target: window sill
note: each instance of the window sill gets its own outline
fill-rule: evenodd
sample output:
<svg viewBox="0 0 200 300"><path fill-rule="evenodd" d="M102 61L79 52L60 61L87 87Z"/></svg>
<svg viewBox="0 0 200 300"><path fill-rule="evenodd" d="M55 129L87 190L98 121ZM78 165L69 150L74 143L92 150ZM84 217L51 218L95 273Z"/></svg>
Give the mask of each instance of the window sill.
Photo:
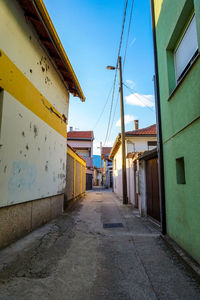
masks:
<svg viewBox="0 0 200 300"><path fill-rule="evenodd" d="M193 61L190 66L184 74L181 79L177 84L175 88L173 89L168 98L168 101L170 101L172 97L173 97L175 93L178 89L179 87L187 76L190 71L195 64L198 60L200 58L200 54L199 52Z"/></svg>

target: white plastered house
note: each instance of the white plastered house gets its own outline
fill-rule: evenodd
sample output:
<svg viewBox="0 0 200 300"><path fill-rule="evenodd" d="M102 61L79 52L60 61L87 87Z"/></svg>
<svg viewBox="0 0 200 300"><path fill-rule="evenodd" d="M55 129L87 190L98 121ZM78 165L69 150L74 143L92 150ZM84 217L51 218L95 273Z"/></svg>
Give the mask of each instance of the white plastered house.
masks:
<svg viewBox="0 0 200 300"><path fill-rule="evenodd" d="M156 128L156 124L146 127L147 128L138 129L138 119L135 122L135 130L126 132L125 135L126 166L127 182L127 191L128 201L133 204L137 209L138 205L138 196L137 198L138 190L138 172L139 164L137 159L132 159L135 158L135 154L143 151L150 150L156 147L157 145ZM116 194L122 199L123 188L122 190L122 157L121 138L121 134L119 134L116 139L112 148L110 155L110 157L113 161L113 189Z"/></svg>

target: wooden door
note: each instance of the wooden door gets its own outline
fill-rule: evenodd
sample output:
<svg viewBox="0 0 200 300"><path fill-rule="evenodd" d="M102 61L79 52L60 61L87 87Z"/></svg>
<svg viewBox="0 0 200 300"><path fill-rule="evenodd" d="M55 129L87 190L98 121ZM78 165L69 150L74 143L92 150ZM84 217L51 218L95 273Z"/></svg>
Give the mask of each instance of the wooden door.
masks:
<svg viewBox="0 0 200 300"><path fill-rule="evenodd" d="M158 171L158 163L157 158L152 158L154 159L147 160L146 163L146 174L147 194L147 214L153 218L160 222L160 207L159 190Z"/></svg>

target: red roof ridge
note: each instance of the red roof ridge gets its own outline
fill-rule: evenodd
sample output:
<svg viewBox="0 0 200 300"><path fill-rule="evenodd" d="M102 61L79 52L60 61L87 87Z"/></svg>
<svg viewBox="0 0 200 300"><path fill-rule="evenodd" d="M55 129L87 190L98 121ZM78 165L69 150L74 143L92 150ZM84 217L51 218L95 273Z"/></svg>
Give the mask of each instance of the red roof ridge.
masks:
<svg viewBox="0 0 200 300"><path fill-rule="evenodd" d="M131 131L128 131L124 134L140 135L145 135L147 134L156 135L157 131L156 124L152 124L154 125L151 125L147 127Z"/></svg>

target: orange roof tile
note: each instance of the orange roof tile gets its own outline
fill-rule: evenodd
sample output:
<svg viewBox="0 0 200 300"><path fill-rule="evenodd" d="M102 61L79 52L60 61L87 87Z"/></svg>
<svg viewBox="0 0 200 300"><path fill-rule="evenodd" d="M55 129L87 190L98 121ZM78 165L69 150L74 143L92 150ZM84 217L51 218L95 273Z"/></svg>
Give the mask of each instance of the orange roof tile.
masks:
<svg viewBox="0 0 200 300"><path fill-rule="evenodd" d="M127 135L156 135L157 131L156 124L154 124L145 128L135 130L131 131L127 131L126 134Z"/></svg>
<svg viewBox="0 0 200 300"><path fill-rule="evenodd" d="M67 134L67 139L80 139L78 140L82 139L93 140L94 138L93 131L69 131Z"/></svg>

